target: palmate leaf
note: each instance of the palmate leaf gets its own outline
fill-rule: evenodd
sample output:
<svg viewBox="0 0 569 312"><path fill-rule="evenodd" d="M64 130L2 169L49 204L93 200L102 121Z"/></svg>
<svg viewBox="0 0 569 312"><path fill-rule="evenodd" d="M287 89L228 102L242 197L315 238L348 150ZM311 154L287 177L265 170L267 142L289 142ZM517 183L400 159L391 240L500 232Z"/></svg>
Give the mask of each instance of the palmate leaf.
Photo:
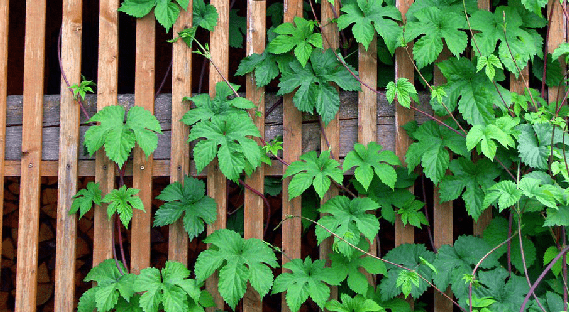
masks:
<svg viewBox="0 0 569 312"><path fill-rule="evenodd" d="M498 177L501 171L493 162L485 158L479 160L475 163L463 157L453 160L448 167L452 171L453 175L444 177L439 185L440 199L443 202L456 199L462 194L468 214L476 220L487 206L484 206L483 200L487 189L494 184L493 180Z"/></svg>
<svg viewBox="0 0 569 312"><path fill-rule="evenodd" d="M362 44L367 50L376 30L381 35L390 53L393 54L402 36L402 28L396 23L401 20L401 14L395 7L390 5L384 6L382 0L361 0L356 3L349 3L342 7L343 14L338 18L338 28L341 30L354 23L352 31L357 42Z"/></svg>
<svg viewBox="0 0 569 312"><path fill-rule="evenodd" d="M271 41L267 47L268 51L275 54L281 54L286 53L294 49L294 54L302 67L305 67L314 48L321 49L322 47L322 38L321 34L313 32L316 25L313 21L309 21L301 17L294 17L294 25L291 23L284 23L276 27L273 31L279 35Z"/></svg>
<svg viewBox="0 0 569 312"><path fill-rule="evenodd" d="M82 189L78 191L76 195L73 196L73 202L69 211L69 214L73 214L79 212L79 218L81 218L91 209L93 205L101 205L102 201L102 191L100 190L99 183L89 182L86 187L86 189Z"/></svg>
<svg viewBox="0 0 569 312"><path fill-rule="evenodd" d="M107 106L92 117L88 122L100 122L99 125L92 126L85 132L85 143L87 150L91 156L99 149L104 146L106 156L120 166L121 168L133 148L137 142L147 156L148 156L156 149L158 140L157 134L161 132L160 125L156 117L146 110L141 107L135 106L130 109L126 117L126 123L124 122L125 116L125 111L123 107L116 105L114 106Z"/></svg>
<svg viewBox="0 0 569 312"><path fill-rule="evenodd" d="M385 264L380 260L365 256L359 251L355 251L349 258L341 254L335 253L329 254L329 257L332 262L331 267L340 282L344 281L347 278L348 287L356 293L365 295L369 286L367 278L363 271L365 270L370 274L386 274ZM368 241L362 240L358 246L359 247L365 250L369 249Z"/></svg>
<svg viewBox="0 0 569 312"><path fill-rule="evenodd" d="M127 228L133 215L133 209L135 208L144 211L144 206L139 196L135 195L141 190L132 188L127 188L125 184L119 189L114 189L103 198L102 203L108 203L107 209L107 213L109 218L110 219L114 213L118 213L119 217L125 228Z"/></svg>
<svg viewBox="0 0 569 312"><path fill-rule="evenodd" d="M129 15L140 19L150 13L154 7L155 13L155 18L166 30L167 33L179 17L180 10L180 6L186 11L189 3L189 0L176 0L176 3L172 0L125 0L117 11L123 12Z"/></svg>
<svg viewBox="0 0 569 312"><path fill-rule="evenodd" d="M289 308L294 312L298 311L303 303L310 297L319 307L323 309L330 295L330 289L328 285L339 285L338 277L334 274L332 269L325 267L325 260L316 260L313 262L309 256L304 261L301 259L293 259L284 265L283 267L292 271L292 273L285 272L281 274L275 279L272 293L274 294L286 291L286 301Z"/></svg>
<svg viewBox="0 0 569 312"><path fill-rule="evenodd" d="M518 311L524 300L525 295L530 290L525 277L520 276L513 274L509 274L507 270L502 267L499 267L489 271L480 271L479 276L480 285L481 283L485 287L473 287L473 293L477 295L478 298L487 297L492 297L493 300L497 300L490 307L491 311L496 312L503 312Z"/></svg>
<svg viewBox="0 0 569 312"><path fill-rule="evenodd" d="M405 27L405 41L409 42L422 35L415 44L413 50L413 54L419 70L429 64L433 63L442 51L444 39L447 46L453 55L458 57L465 49L467 45L468 39L467 33L461 29L468 29L464 14L460 15L451 11L444 11L436 7L427 7L414 12L414 16L418 21L408 21Z"/></svg>
<svg viewBox="0 0 569 312"><path fill-rule="evenodd" d="M419 101L416 90L413 84L406 78L400 78L395 82L389 82L387 85L386 96L388 100L391 104L396 97L398 102L402 107L410 108L411 98L417 102Z"/></svg>
<svg viewBox="0 0 569 312"><path fill-rule="evenodd" d="M334 299L326 303L326 309L330 311L345 312L360 312L381 311L385 310L374 301L366 298L361 295L357 295L353 298L346 294L341 294L341 303Z"/></svg>
<svg viewBox="0 0 569 312"><path fill-rule="evenodd" d="M314 113L314 109L320 116L326 126L336 115L339 109L340 104L338 90L329 83L334 82L342 89L349 91L360 91L360 84L344 66L337 59L331 48L324 51L315 48L310 56L310 61L307 66L303 67L299 62L292 61L285 65L281 68L282 76L279 85L278 95L283 95L296 91L293 97L293 101L296 107L301 111L310 113ZM357 74L357 70L351 69L352 73Z"/></svg>
<svg viewBox="0 0 569 312"><path fill-rule="evenodd" d="M217 9L213 6L209 4L205 4L204 0L193 0L193 19L192 19L194 27L201 27L210 31L214 31L215 26L217 25L218 15Z"/></svg>
<svg viewBox="0 0 569 312"><path fill-rule="evenodd" d="M202 282L219 269L219 282L218 286L219 292L227 304L234 309L238 302L244 295L247 287L247 281L258 292L261 298L267 294L273 284L273 275L270 267L275 268L279 266L274 251L262 241L254 238L248 239L243 239L238 233L225 229L220 229L213 233L204 240L204 243L211 244L211 248L205 251L201 252L196 261L195 268L196 280Z"/></svg>
<svg viewBox="0 0 569 312"><path fill-rule="evenodd" d="M317 221L322 227L316 226L316 236L319 244L331 235L325 228L333 232L350 243L357 246L363 238L360 236L362 235L372 242L379 230L379 220L373 215L366 212L373 211L379 208L377 203L368 198L355 198L352 200L344 196L336 196L329 200L319 209L320 213L327 213ZM334 236L334 244L336 249L345 256L350 257L354 253L354 249L345 242Z"/></svg>
<svg viewBox="0 0 569 312"><path fill-rule="evenodd" d="M143 293L140 298L140 305L144 312L159 312L158 308L162 306L165 312L189 311L204 311L201 299L202 295L201 287L202 285L193 279L188 279L190 272L182 263L170 261L167 261L164 268L161 271L153 267L143 269L137 278L134 287L134 291Z"/></svg>
<svg viewBox="0 0 569 312"><path fill-rule="evenodd" d="M311 151L302 155L299 160L292 163L288 166L283 177L284 178L293 176L288 188L289 194L289 199L299 196L312 185L316 191L318 195L322 198L328 190L331 184L330 178L341 184L343 180L343 175L338 162L334 159L330 159L330 150L322 152L318 157L315 151Z"/></svg>
<svg viewBox="0 0 569 312"><path fill-rule="evenodd" d="M361 183L363 187L367 190L374 176L374 173L379 177L381 181L392 188L394 188L397 178L397 174L395 170L392 166L396 166L401 165L398 157L390 150L381 151L383 147L375 142L370 142L367 147L359 143L354 144L354 150L349 152L344 159L343 168L344 173L351 169L353 167L357 167L354 172L356 180Z"/></svg>
<svg viewBox="0 0 569 312"><path fill-rule="evenodd" d="M255 71L255 80L257 87L263 87L269 84L273 79L277 77L280 72L277 63L277 59L281 56L270 53L266 50L261 54L252 54L244 58L240 61L239 66L235 75L240 76L244 75L251 72Z"/></svg>
<svg viewBox="0 0 569 312"><path fill-rule="evenodd" d="M523 124L516 127L516 130L520 131L520 135L518 137L518 148L520 159L526 164L531 167L539 169L548 169L548 159L551 148L551 142L555 145L569 144L569 137L558 128L554 130L552 123L545 123L543 124L534 124L533 126L528 124ZM555 131L554 138L551 137Z"/></svg>
<svg viewBox="0 0 569 312"><path fill-rule="evenodd" d="M88 282L92 281L98 284L87 291L81 296L78 307L78 311L82 312L93 311L95 307L98 311L105 312L114 309L118 302L120 297L129 302L135 292L133 288L136 280L136 276L132 274L121 274L117 266L117 262L113 259L107 259L95 266L85 277L84 282ZM121 263L119 263L123 271L127 271Z"/></svg>
<svg viewBox="0 0 569 312"><path fill-rule="evenodd" d="M167 201L155 213L154 227L173 224L184 214L183 220L184 228L188 234L190 242L205 230L204 224L212 224L217 218L217 206L215 200L210 197L205 195L205 183L192 177L186 176L184 179L184 184L177 182L168 185L156 199Z"/></svg>
<svg viewBox="0 0 569 312"><path fill-rule="evenodd" d="M490 159L493 160L496 154L497 146L496 141L506 148L514 147L515 142L512 136L517 132L513 129L519 122L519 118L513 118L509 116L505 116L497 119L493 124L485 125L476 125L471 128L466 137L466 145L468 150L472 150L474 147L479 146L483 154Z"/></svg>
<svg viewBox="0 0 569 312"><path fill-rule="evenodd" d="M513 182L508 180L504 180L499 182L492 186L487 190L485 198L484 197L483 208L493 204L497 201L499 210L500 212L516 204L520 199L522 194L521 190L517 188L516 184Z"/></svg>

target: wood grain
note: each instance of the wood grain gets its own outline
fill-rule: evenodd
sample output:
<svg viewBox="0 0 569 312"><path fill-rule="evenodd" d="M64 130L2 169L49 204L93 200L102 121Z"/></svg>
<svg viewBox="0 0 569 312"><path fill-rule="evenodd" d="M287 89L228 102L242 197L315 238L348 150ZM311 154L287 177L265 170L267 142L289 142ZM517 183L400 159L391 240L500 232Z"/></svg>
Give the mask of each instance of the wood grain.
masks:
<svg viewBox="0 0 569 312"><path fill-rule="evenodd" d="M8 52L9 7L8 0L0 0L0 225L3 221L4 184L5 169L4 169L6 134L6 122L7 100L7 85L8 81L7 76ZM2 250L2 240L0 240L0 250ZM1 266L1 256L0 258L0 268Z"/></svg>
<svg viewBox="0 0 569 312"><path fill-rule="evenodd" d="M24 105L22 143L22 174L21 179L17 250L16 294L15 311L22 312L36 312L36 300L38 261L38 245L40 206L41 169L42 125L42 112L45 60L46 0L27 0L26 5L24 72L24 80L23 99Z"/></svg>
<svg viewBox="0 0 569 312"><path fill-rule="evenodd" d="M564 18L563 8L561 6L559 1L549 0L547 7L547 15L550 20L549 35L547 42L547 53L553 53L556 48L562 43L566 42L567 34L567 22ZM549 87L547 91L548 95L548 102L561 101L564 95L563 90L558 87ZM564 63L565 63L562 57L559 58L562 68L565 68ZM553 10L550 9L553 4Z"/></svg>
<svg viewBox="0 0 569 312"><path fill-rule="evenodd" d="M55 291L55 311L70 312L74 310L75 296L76 242L77 236L77 214L69 215L68 212L78 188L78 168L80 109L79 104L74 98L62 76L61 81L61 104L60 117L61 123L60 132L58 174L60 178L58 184L58 194L56 240ZM64 0L63 5L63 15L61 35L61 65L70 85L80 84L81 76L82 18L82 0Z"/></svg>
<svg viewBox="0 0 569 312"><path fill-rule="evenodd" d="M210 4L216 7L219 16L217 24L214 30L210 35L210 46L211 56L209 72L209 92L211 97L215 96L215 87L218 82L223 81L228 78L229 64L229 0L211 0ZM214 198L217 204L217 219L214 224L207 228L208 235L214 232L218 229L226 228L227 216L227 180L220 170L217 158L208 166L207 179L207 192L210 197ZM206 288L213 296L218 308L224 310L224 301L218 291L218 275L216 273L206 281ZM208 309L213 311L213 308Z"/></svg>
<svg viewBox="0 0 569 312"><path fill-rule="evenodd" d="M405 155L409 146L412 142L405 131L402 126L413 120L414 116L413 112L409 109L405 108L400 105L396 104L395 121L395 152L403 164ZM413 46L411 41L406 48L402 47L397 48L395 54L395 79L403 78L407 78L410 82L414 83L414 69L412 61L408 55L412 55L412 50ZM414 227L409 225L404 226L399 215L397 215L395 223L395 246L407 243L414 243ZM396 6L400 11L404 19L407 12L414 0L396 0Z"/></svg>
<svg viewBox="0 0 569 312"><path fill-rule="evenodd" d="M99 10L99 49L98 72L97 95L97 109L102 110L105 106L117 105L118 61L118 10L119 0L101 0ZM112 220L108 220L106 209L106 203L101 206L96 206L94 212L94 235L98 239L94 240L93 255L93 266L97 265L104 260L112 257L112 250L113 246L112 237L113 226ZM100 183L100 188L104 195L108 193L115 187L115 164L106 157L102 148L96 154L95 182Z"/></svg>
<svg viewBox="0 0 569 312"><path fill-rule="evenodd" d="M266 1L247 0L247 24L246 47L246 54L249 55L256 53L260 54L264 51L266 38L265 32L266 26ZM244 239L252 238L263 239L264 229L264 203L261 197L248 189L245 189L244 208ZM254 121L264 138L265 128L265 105L264 88L257 88L255 79L253 74L246 75L246 97L255 103L260 114L256 117L254 109L250 111L250 115L254 117ZM243 299L243 311L247 312L262 311L262 302L258 293L249 286ZM264 194L264 179L265 165L262 164L253 174L244 180L248 185L262 194Z"/></svg>
<svg viewBox="0 0 569 312"><path fill-rule="evenodd" d="M133 187L140 190L139 195L146 211L134 209L132 221L131 242L131 273L137 274L143 269L150 266L151 249L150 232L152 226L151 222L152 212L152 179L153 155L146 156L139 146L135 146L133 153ZM142 107L154 114L155 58L155 42L156 24L154 14L152 13L142 18L136 20L136 65L135 76L135 105Z"/></svg>
<svg viewBox="0 0 569 312"><path fill-rule="evenodd" d="M192 94L192 51L182 40L178 40L173 46L172 83L171 116L171 120L176 121L181 120L183 116L190 108L189 102L182 99L186 96L190 97ZM171 183L177 182L183 183L184 177L190 174L190 150L187 141L190 128L181 122L173 122L171 126L171 147L170 151L171 166L169 172ZM188 236L183 227L182 219L169 226L168 258L173 261L177 261L187 265L188 259ZM187 11L182 11L174 27L173 35L176 37L178 32L192 26L192 1L190 1ZM159 108L156 112L161 111Z"/></svg>

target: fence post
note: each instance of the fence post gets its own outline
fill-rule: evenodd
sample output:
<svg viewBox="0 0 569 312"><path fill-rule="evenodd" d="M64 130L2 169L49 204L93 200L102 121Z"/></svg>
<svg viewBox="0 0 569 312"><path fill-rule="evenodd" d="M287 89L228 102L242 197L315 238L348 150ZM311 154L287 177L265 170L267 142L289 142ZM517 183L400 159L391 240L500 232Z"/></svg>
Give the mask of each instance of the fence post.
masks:
<svg viewBox="0 0 569 312"><path fill-rule="evenodd" d="M23 115L21 174L19 218L17 253L16 294L15 312L32 312L36 310L37 270L40 203L42 135L43 109L43 93L45 62L46 0L27 0L26 5L26 18L24 66Z"/></svg>
<svg viewBox="0 0 569 312"><path fill-rule="evenodd" d="M8 37L9 15L9 0L0 0L0 141L3 144L0 144L0 225L3 221L4 184L5 169L4 166L5 151L6 123L7 97L7 74L8 52ZM0 250L2 250L2 239L0 239ZM0 266L1 264L1 258L0 260Z"/></svg>
<svg viewBox="0 0 569 312"><path fill-rule="evenodd" d="M132 221L131 240L131 273L138 274L142 268L150 267L151 245L150 239L152 208L152 181L153 155L146 157L139 145L134 148L133 171L133 187L140 190L139 195L146 210L145 212L134 208ZM156 24L154 14L150 14L136 21L136 43L135 88L135 105L140 106L154 114L155 95L154 93L155 77L155 26Z"/></svg>
<svg viewBox="0 0 569 312"><path fill-rule="evenodd" d="M266 34L265 36L266 22L266 1L261 1L247 0L247 22L246 47L246 54L262 53L265 48ZM244 203L244 238L254 238L263 239L264 229L263 225L264 207L264 203L261 197L246 188ZM255 116L255 109L249 112L253 116L255 124L259 129L262 138L265 138L265 103L264 88L257 88L253 72L246 76L246 97L257 105L257 109L260 113L259 116ZM262 302L259 294L249 286L243 300L243 312L262 311ZM264 179L265 165L261 163L261 166L249 177L245 181L248 185L264 194Z"/></svg>
<svg viewBox="0 0 569 312"><path fill-rule="evenodd" d="M190 150L187 141L189 131L189 127L180 122L183 116L190 108L189 102L182 99L186 96L190 97L192 94L192 51L183 40L179 40L173 44L172 77L172 120L171 143L170 174L170 183L178 182L182 183L186 175L189 175L190 169ZM188 236L184 230L182 221L181 219L169 226L168 255L168 259L180 262L187 266L188 258ZM183 29L191 27L192 23L193 1L190 1L186 12L182 10L173 30L173 36L177 38L177 33Z"/></svg>
<svg viewBox="0 0 569 312"><path fill-rule="evenodd" d="M61 80L60 103L60 127L58 173L58 195L56 237L55 295L55 310L69 312L73 311L75 300L75 276L76 258L77 216L67 214L73 201L72 197L76 194L78 182L78 165L80 126L80 109L79 104L74 98L63 76ZM82 0L65 0L63 4L63 17L61 29L61 67L70 85L79 84L81 79L82 14Z"/></svg>

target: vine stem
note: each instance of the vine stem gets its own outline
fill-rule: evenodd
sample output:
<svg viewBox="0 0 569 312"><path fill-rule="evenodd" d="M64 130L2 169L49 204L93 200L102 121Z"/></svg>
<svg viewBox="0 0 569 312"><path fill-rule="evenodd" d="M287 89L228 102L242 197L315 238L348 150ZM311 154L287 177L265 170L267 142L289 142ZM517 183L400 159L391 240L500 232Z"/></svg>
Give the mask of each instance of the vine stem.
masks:
<svg viewBox="0 0 569 312"><path fill-rule="evenodd" d="M424 212L427 219L428 222L429 220L429 216L427 207L426 202L427 204L427 199L425 187L425 176L421 175L422 188L422 192L423 200L425 204L423 207ZM427 230L431 246L434 252L437 253L437 249L434 243L431 227L429 222L429 225L427 226Z"/></svg>
<svg viewBox="0 0 569 312"><path fill-rule="evenodd" d="M529 300L529 297L532 295L539 284L557 261L564 255L569 251L569 246L565 246L561 251L546 267L539 276L535 282L531 287L528 293L525 297L521 307L519 311L521 312L525 311L525 307Z"/></svg>
<svg viewBox="0 0 569 312"><path fill-rule="evenodd" d="M399 264L390 261L372 254L366 251L351 243L345 239L319 223L309 218L303 216L291 215L286 215L284 220L283 220L275 227L275 231L284 221L294 218L299 218L310 222L320 227L332 235L356 250L368 256L399 268L414 273L421 279L447 299L449 300L462 311L465 312L467 311L445 293L438 288L431 282L423 276L416 271Z"/></svg>

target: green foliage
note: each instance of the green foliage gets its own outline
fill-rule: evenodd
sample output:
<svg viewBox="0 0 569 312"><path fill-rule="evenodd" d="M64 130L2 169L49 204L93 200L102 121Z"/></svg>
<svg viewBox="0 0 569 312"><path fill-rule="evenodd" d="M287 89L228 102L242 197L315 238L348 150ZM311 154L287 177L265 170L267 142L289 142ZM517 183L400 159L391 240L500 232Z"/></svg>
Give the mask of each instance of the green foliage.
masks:
<svg viewBox="0 0 569 312"><path fill-rule="evenodd" d="M124 185L118 189L114 189L103 198L102 202L110 204L107 207L107 212L109 219L114 215L112 214L118 213L119 217L125 228L127 228L133 215L133 209L135 208L144 211L144 206L141 199L136 194L141 190L132 188L128 188Z"/></svg>
<svg viewBox="0 0 569 312"><path fill-rule="evenodd" d="M279 35L267 45L267 51L276 54L281 54L286 53L294 49L294 54L302 67L305 67L311 55L314 48L322 49L322 36L318 33L314 33L314 29L317 25L315 21L310 21L298 16L294 18L294 23L284 23L278 26L272 31Z"/></svg>
<svg viewBox="0 0 569 312"><path fill-rule="evenodd" d="M279 293L286 291L286 301L289 308L294 312L298 311L301 305L310 297L319 307L323 309L330 295L330 289L328 285L338 285L338 279L333 270L325 266L325 260L316 260L313 262L309 256L304 259L293 259L282 266L292 271L292 273L283 273L275 279L272 294Z"/></svg>
<svg viewBox="0 0 569 312"><path fill-rule="evenodd" d="M263 87L269 84L272 80L278 76L280 72L277 60L284 58L279 55L273 54L266 50L261 54L252 54L242 59L235 75L240 76L255 71L255 80L257 87Z"/></svg>
<svg viewBox="0 0 569 312"><path fill-rule="evenodd" d="M357 295L353 298L345 294L341 294L341 303L334 299L325 304L326 309L330 311L347 312L362 312L379 311L383 311L383 308L379 306L376 302L370 299L367 299L361 295Z"/></svg>
<svg viewBox="0 0 569 312"><path fill-rule="evenodd" d="M386 96L389 102L392 103L396 96L399 104L404 107L410 108L411 100L412 99L419 103L419 101L416 90L413 84L409 82L407 78L398 78L396 82L389 82L387 86Z"/></svg>
<svg viewBox="0 0 569 312"><path fill-rule="evenodd" d="M352 74L357 75L357 71L351 68L351 73L342 64L336 57L331 48L324 51L320 49L313 49L310 58L309 66L302 66L300 62L292 61L285 65L281 68L282 75L279 85L278 95L283 95L296 91L293 97L293 101L296 107L301 111L311 113L315 110L321 117L326 126L336 115L339 109L340 102L339 97L338 90L329 83L333 82L340 88L347 91L360 91L360 84Z"/></svg>
<svg viewBox="0 0 569 312"><path fill-rule="evenodd" d="M201 27L212 32L217 24L218 16L217 9L213 6L209 4L205 4L204 0L193 0L193 20L192 18L193 27Z"/></svg>
<svg viewBox="0 0 569 312"><path fill-rule="evenodd" d="M229 43L230 47L235 48L243 48L244 35L245 35L247 29L247 25L246 18L236 14L240 10L232 9L230 12L229 23L230 21L229 34Z"/></svg>
<svg viewBox="0 0 569 312"><path fill-rule="evenodd" d="M303 154L298 161L291 163L287 168L283 178L285 178L293 176L288 188L289 194L289 200L300 195L312 185L321 199L329 189L331 182L330 177L338 183L342 183L343 179L343 175L338 162L330 157L330 150L322 152L319 156L313 151Z"/></svg>
<svg viewBox="0 0 569 312"><path fill-rule="evenodd" d="M153 227L173 224L184 214L183 220L184 228L188 234L190 242L205 230L204 224L213 224L217 218L217 205L214 199L205 195L205 182L191 177L185 176L183 185L177 181L169 185L155 198L161 200L166 201L156 212Z"/></svg>
<svg viewBox="0 0 569 312"><path fill-rule="evenodd" d="M155 18L166 30L167 33L178 18L180 11L180 7L186 11L189 4L189 0L176 0L175 2L172 0L163 0L159 1L153 0L125 0L117 11L123 12L129 15L137 18L141 18L149 14L154 9Z"/></svg>
<svg viewBox="0 0 569 312"><path fill-rule="evenodd" d="M86 187L86 189L80 189L74 197L73 195L73 202L69 211L69 214L75 214L79 210L79 218L81 218L95 205L101 205L102 201L102 191L101 191L98 183L89 182Z"/></svg>
<svg viewBox="0 0 569 312"><path fill-rule="evenodd" d="M484 125L476 125L471 128L466 137L466 143L468 150L472 150L474 147L479 146L483 154L488 158L492 160L495 157L497 148L496 141L506 148L514 147L515 142L512 136L515 132L513 128L519 124L519 119L508 116L497 118L492 124Z"/></svg>
<svg viewBox="0 0 569 312"><path fill-rule="evenodd" d="M261 240L253 238L244 240L238 233L225 229L219 229L202 241L211 245L210 249L201 252L196 261L195 268L196 280L201 283L219 269L219 281L218 288L219 292L227 304L234 309L240 299L244 296L248 281L259 294L262 299L268 293L273 285L273 274L270 267L275 268L279 266L273 250Z"/></svg>
<svg viewBox="0 0 569 312"><path fill-rule="evenodd" d="M70 88L72 91L75 99L78 100L85 100L86 92L93 93L93 89L91 87L97 86L96 85L93 81L89 80L85 80L85 78L83 75L81 81L79 85L75 84L73 84Z"/></svg>
<svg viewBox="0 0 569 312"><path fill-rule="evenodd" d="M349 152L344 159L343 168L344 173L354 167L356 167L354 174L357 181L367 190L374 176L374 172L381 181L393 189L397 180L397 174L395 170L392 166L397 166L401 165L398 157L391 151L381 151L383 147L375 142L370 142L367 147L359 143L354 144L354 150Z"/></svg>
<svg viewBox="0 0 569 312"><path fill-rule="evenodd" d="M130 108L126 116L126 123L125 120L125 109L121 106L116 105L106 107L92 116L89 122L99 122L99 125L92 126L85 132L85 145L88 151L91 156L99 149L104 146L106 156L113 161L120 167L122 167L136 143L143 151L147 157L154 152L157 146L158 140L157 134L162 134L160 124L154 115L143 108L137 106Z"/></svg>

